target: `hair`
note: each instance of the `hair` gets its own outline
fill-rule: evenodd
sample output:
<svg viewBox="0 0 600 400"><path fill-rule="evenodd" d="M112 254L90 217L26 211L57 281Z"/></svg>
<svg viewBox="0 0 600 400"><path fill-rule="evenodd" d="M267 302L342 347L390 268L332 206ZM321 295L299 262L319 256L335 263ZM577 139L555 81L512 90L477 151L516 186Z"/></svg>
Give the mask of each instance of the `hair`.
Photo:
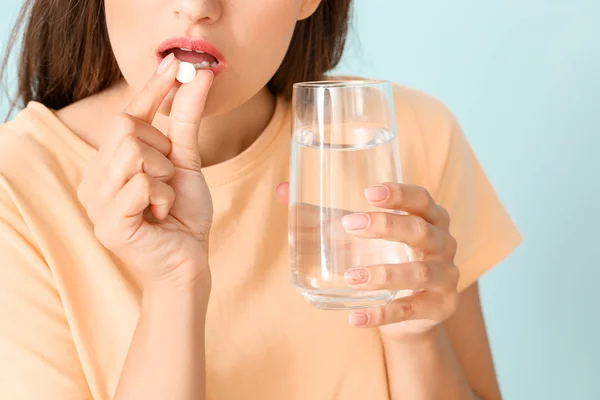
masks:
<svg viewBox="0 0 600 400"><path fill-rule="evenodd" d="M0 69L0 80L5 81L11 54L23 30L18 61L18 83L16 93L11 102L9 116L16 107L23 108L29 101L37 101L52 109L59 109L104 90L122 79L122 75L112 51L107 29L104 10L104 0L25 0L9 39ZM320 80L339 63L345 46L351 10L352 0L322 0L314 14L308 18L297 22L289 48L278 70L266 86L276 96L291 97L293 83Z"/></svg>

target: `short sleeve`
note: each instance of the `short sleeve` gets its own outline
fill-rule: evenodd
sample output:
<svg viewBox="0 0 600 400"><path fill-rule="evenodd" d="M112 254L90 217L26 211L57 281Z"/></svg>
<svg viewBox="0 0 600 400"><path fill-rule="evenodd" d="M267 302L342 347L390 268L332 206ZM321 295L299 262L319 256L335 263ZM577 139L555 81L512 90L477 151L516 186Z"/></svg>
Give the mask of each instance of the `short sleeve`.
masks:
<svg viewBox="0 0 600 400"><path fill-rule="evenodd" d="M8 195L2 188L2 177L0 174L0 399L42 399L55 400L79 399L90 399L91 395L87 385L66 318L59 294L53 282L52 274L33 243L33 237Z"/></svg>
<svg viewBox="0 0 600 400"><path fill-rule="evenodd" d="M454 120L444 169L441 173L434 195L434 200L449 211L451 218L451 232L458 242L458 251L455 261L461 273L461 279L459 283L459 291L474 283L482 275L509 255L520 243L521 237L511 218L497 195L459 125Z"/></svg>
<svg viewBox="0 0 600 400"><path fill-rule="evenodd" d="M517 247L521 240L518 230L499 198L467 140L456 118L444 104L428 95L396 85L394 92L399 118L399 129L412 125L415 128L404 133L404 142L410 144L401 150L409 161L403 168L409 171L409 180L428 189L436 202L448 210L451 218L451 232L458 242L458 249L455 262L461 273L458 289L463 290L472 284L486 272L504 259Z"/></svg>

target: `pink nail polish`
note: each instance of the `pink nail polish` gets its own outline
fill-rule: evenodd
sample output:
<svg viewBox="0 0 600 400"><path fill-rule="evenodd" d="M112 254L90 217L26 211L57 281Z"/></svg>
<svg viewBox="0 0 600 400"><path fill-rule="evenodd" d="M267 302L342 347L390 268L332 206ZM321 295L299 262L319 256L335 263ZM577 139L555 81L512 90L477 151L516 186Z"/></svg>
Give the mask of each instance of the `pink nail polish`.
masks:
<svg viewBox="0 0 600 400"><path fill-rule="evenodd" d="M369 223L369 219L368 215L364 214L351 214L343 217L342 219L342 223L345 229L350 231L361 230L367 227Z"/></svg>
<svg viewBox="0 0 600 400"><path fill-rule="evenodd" d="M357 269L353 269L349 270L345 273L345 279L348 284L353 285L363 284L368 282L370 278L370 274L369 270L362 268Z"/></svg>
<svg viewBox="0 0 600 400"><path fill-rule="evenodd" d="M171 53L165 57L160 64L158 68L157 73L159 75L163 75L168 69L171 65L175 59L175 57L174 53Z"/></svg>
<svg viewBox="0 0 600 400"><path fill-rule="evenodd" d="M365 194L366 198L370 201L377 201L377 202L381 201L386 200L389 195L389 191L388 191L387 187L379 185L368 188L368 189L365 190Z"/></svg>
<svg viewBox="0 0 600 400"><path fill-rule="evenodd" d="M349 321L351 325L359 327L362 326L367 325L368 321L369 323L369 318L367 314L360 312L358 313L354 313L350 314Z"/></svg>

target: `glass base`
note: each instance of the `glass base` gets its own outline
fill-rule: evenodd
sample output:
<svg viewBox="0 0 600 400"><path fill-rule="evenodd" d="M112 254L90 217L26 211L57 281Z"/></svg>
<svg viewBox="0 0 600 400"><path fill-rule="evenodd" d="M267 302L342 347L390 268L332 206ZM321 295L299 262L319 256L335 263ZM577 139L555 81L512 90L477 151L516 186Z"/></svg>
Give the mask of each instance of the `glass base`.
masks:
<svg viewBox="0 0 600 400"><path fill-rule="evenodd" d="M386 290L367 292L350 292L346 291L342 292L314 291L301 291L300 292L307 302L318 309L327 310L348 310L370 308L382 306L389 302L395 296L396 292Z"/></svg>

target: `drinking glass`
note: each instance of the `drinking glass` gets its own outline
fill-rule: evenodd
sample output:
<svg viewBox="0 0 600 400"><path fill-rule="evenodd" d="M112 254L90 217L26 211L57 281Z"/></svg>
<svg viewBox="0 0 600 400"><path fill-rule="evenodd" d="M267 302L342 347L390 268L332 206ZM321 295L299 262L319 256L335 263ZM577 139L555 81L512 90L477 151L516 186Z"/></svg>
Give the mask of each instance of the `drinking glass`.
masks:
<svg viewBox="0 0 600 400"><path fill-rule="evenodd" d="M362 290L348 285L343 275L349 269L381 264L398 264L412 259L410 250L405 244L379 239L359 239L344 230L341 220L344 215L373 211L396 212L375 207L367 201L363 190L375 184L389 182L402 182L402 175L391 85L385 81L325 81L294 84L292 104L293 115L291 149L289 203L289 261L291 281L309 303L320 309L352 309L382 306L398 294L394 290Z"/></svg>

